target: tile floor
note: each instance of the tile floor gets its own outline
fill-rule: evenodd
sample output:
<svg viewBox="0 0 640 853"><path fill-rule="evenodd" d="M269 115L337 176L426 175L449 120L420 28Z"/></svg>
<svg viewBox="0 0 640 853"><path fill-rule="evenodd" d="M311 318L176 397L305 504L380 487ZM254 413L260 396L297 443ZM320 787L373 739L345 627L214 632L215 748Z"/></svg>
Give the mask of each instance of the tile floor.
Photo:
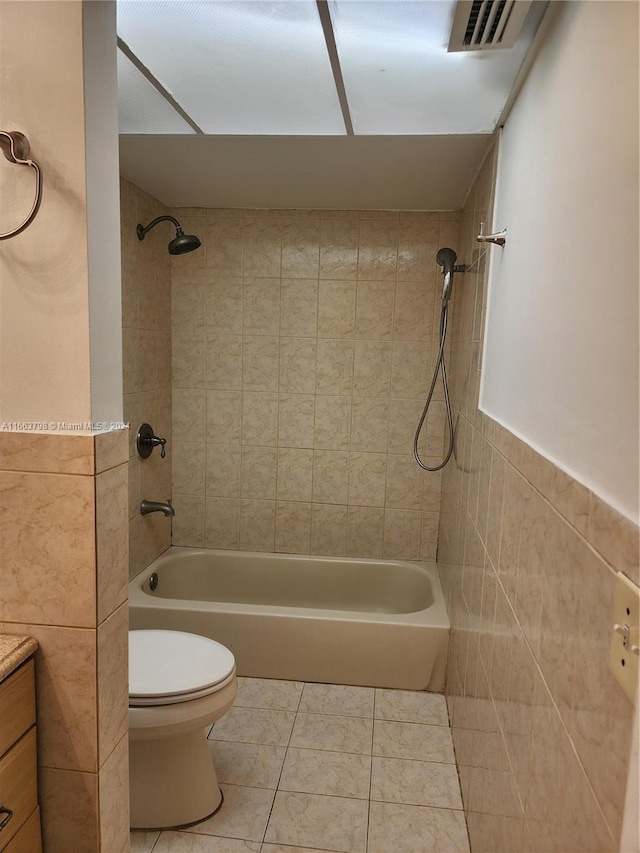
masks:
<svg viewBox="0 0 640 853"><path fill-rule="evenodd" d="M238 697L233 708L208 734L225 802L219 814L187 830L131 834L131 853L359 853L469 853L468 839L444 696L425 693L239 677Z"/></svg>

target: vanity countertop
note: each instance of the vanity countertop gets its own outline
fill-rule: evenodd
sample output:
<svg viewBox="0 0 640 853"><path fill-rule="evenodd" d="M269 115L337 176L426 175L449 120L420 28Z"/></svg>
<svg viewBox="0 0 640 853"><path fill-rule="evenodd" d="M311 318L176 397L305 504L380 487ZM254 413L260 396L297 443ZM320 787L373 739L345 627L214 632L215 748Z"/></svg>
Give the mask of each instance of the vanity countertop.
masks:
<svg viewBox="0 0 640 853"><path fill-rule="evenodd" d="M28 636L10 635L0 634L0 682L7 677L37 649L38 645L36 640Z"/></svg>

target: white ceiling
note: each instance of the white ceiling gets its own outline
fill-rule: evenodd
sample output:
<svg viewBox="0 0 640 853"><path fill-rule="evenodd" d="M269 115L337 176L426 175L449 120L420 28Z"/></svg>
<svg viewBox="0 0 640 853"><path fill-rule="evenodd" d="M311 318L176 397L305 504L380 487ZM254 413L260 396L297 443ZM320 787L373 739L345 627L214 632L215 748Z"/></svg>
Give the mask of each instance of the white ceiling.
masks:
<svg viewBox="0 0 640 853"><path fill-rule="evenodd" d="M456 0L118 0L118 64L122 174L167 204L179 206L455 209L464 201L547 4L535 2L513 49L447 52Z"/></svg>

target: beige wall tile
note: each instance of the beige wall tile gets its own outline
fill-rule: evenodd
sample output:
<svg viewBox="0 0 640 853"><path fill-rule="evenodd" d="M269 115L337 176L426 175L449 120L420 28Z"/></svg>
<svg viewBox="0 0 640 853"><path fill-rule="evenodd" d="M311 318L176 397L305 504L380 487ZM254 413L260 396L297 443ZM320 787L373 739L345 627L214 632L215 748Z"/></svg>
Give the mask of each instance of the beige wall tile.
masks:
<svg viewBox="0 0 640 853"><path fill-rule="evenodd" d="M203 307L206 299L206 290L204 282L184 281L180 272L176 271L172 276L172 288L171 321L173 331L180 331L189 332L195 337L203 339L206 333L205 314ZM236 329L225 329L228 334Z"/></svg>
<svg viewBox="0 0 640 853"><path fill-rule="evenodd" d="M360 225L358 265L358 279L394 281L396 275L398 259L398 223L391 220L375 219L361 220Z"/></svg>
<svg viewBox="0 0 640 853"><path fill-rule="evenodd" d="M347 536L347 555L352 556L365 556L371 558L377 558L382 556L383 542L384 510L380 507L354 506L350 505L348 509Z"/></svg>
<svg viewBox="0 0 640 853"><path fill-rule="evenodd" d="M384 528L383 557L390 559L397 559L416 560L420 558L421 522L421 513L404 510L386 509L385 513Z"/></svg>
<svg viewBox="0 0 640 853"><path fill-rule="evenodd" d="M291 279L283 278L281 289L280 318L280 334L284 336L299 337L316 337L317 333L318 311L318 282L314 279Z"/></svg>
<svg viewBox="0 0 640 853"><path fill-rule="evenodd" d="M288 221L284 219L282 230L282 276L286 278L317 279L319 274L320 228L319 219L294 219Z"/></svg>
<svg viewBox="0 0 640 853"><path fill-rule="evenodd" d="M125 603L100 625L97 632L97 710L99 723L98 740L98 763L101 767L128 731L128 703L129 699L127 674L128 668L128 630L129 624L127 603Z"/></svg>
<svg viewBox="0 0 640 853"><path fill-rule="evenodd" d="M94 436L95 468L95 473L100 473L128 461L128 429L114 429L109 431L100 433ZM6 467L0 463L0 468ZM70 471L60 473L75 473ZM86 473L78 471L77 473Z"/></svg>
<svg viewBox="0 0 640 853"><path fill-rule="evenodd" d="M310 550L311 524L311 503L283 502L276 503L276 527L275 550L284 552L308 554Z"/></svg>
<svg viewBox="0 0 640 853"><path fill-rule="evenodd" d="M321 222L320 261L320 279L340 279L355 280L357 273L358 247L358 220L342 219L326 219Z"/></svg>
<svg viewBox="0 0 640 853"><path fill-rule="evenodd" d="M205 492L206 454L206 445L189 442L174 442L172 448L173 490L174 494L197 496L203 496Z"/></svg>
<svg viewBox="0 0 640 853"><path fill-rule="evenodd" d="M89 435L57 435L1 431L0 436L0 470L7 471L78 474L92 474L94 470L94 437Z"/></svg>
<svg viewBox="0 0 640 853"><path fill-rule="evenodd" d="M242 277L219 277L215 275L207 278L206 291L206 337L211 338L218 334L241 334L243 330L243 296ZM201 306L199 316L201 320Z"/></svg>
<svg viewBox="0 0 640 853"><path fill-rule="evenodd" d="M354 394L361 396L388 396L390 384L392 347L391 343L381 342L356 341L355 348L354 375Z"/></svg>
<svg viewBox="0 0 640 853"><path fill-rule="evenodd" d="M313 461L313 502L346 505L348 501L349 467L349 453L344 451L315 450Z"/></svg>
<svg viewBox="0 0 640 853"><path fill-rule="evenodd" d="M278 337L268 337L247 337L243 338L242 357L242 367L241 386L244 391L278 391L278 386L280 345Z"/></svg>
<svg viewBox="0 0 640 853"><path fill-rule="evenodd" d="M312 448L314 443L315 405L315 395L279 394L278 423L278 443L280 447L303 447Z"/></svg>
<svg viewBox="0 0 640 853"><path fill-rule="evenodd" d="M241 335L217 335L206 342L206 372L205 387L209 389L224 390L242 389L243 385L243 341Z"/></svg>
<svg viewBox="0 0 640 853"><path fill-rule="evenodd" d="M205 513L205 498L188 496L176 495L173 500L173 505L176 513L172 521L172 544L196 547L204 547Z"/></svg>
<svg viewBox="0 0 640 853"><path fill-rule="evenodd" d="M244 219L242 226L243 246L243 270L245 276L266 277L277 277L281 275L282 236L280 223L276 221L269 221L260 217Z"/></svg>
<svg viewBox="0 0 640 853"><path fill-rule="evenodd" d="M206 262L207 272L221 276L241 276L243 272L243 249L242 228L241 221L211 218L207 216L206 237Z"/></svg>
<svg viewBox="0 0 640 853"><path fill-rule="evenodd" d="M313 461L313 450L309 449L287 448L280 448L278 452L277 475L277 500L282 501L310 501L312 493Z"/></svg>
<svg viewBox="0 0 640 853"><path fill-rule="evenodd" d="M239 547L243 550L258 551L274 551L276 522L275 501L242 500L240 511L240 543Z"/></svg>
<svg viewBox="0 0 640 853"><path fill-rule="evenodd" d="M129 798L128 794L129 780L128 747L128 735L124 735L100 770L98 782L100 809L100 850L105 851L113 851L113 853L129 853L129 833L128 828Z"/></svg>
<svg viewBox="0 0 640 853"><path fill-rule="evenodd" d="M242 391L231 391L211 390L206 393L206 443L234 445L241 443L242 410ZM201 440L195 434L191 439Z"/></svg>
<svg viewBox="0 0 640 853"><path fill-rule="evenodd" d="M276 449L261 447L242 447L241 491L242 497L259 500L272 500L276 498L277 464L278 453Z"/></svg>
<svg viewBox="0 0 640 853"><path fill-rule="evenodd" d="M205 520L204 541L205 547L229 549L235 549L239 548L240 524L240 501L229 499L207 497L205 507Z"/></svg>
<svg viewBox="0 0 640 853"><path fill-rule="evenodd" d="M428 390L428 384L431 374L429 367L430 350L427 345L417 343L400 341L393 344L393 352L391 374L391 393L393 397L404 398L417 398L424 399Z"/></svg>
<svg viewBox="0 0 640 853"><path fill-rule="evenodd" d="M316 389L316 354L317 346L315 340L306 338L280 338L279 384L280 391L288 393L314 393Z"/></svg>
<svg viewBox="0 0 640 853"><path fill-rule="evenodd" d="M344 450L348 449L350 440L351 414L352 407L350 398L337 396L316 396L314 445L315 449Z"/></svg>
<svg viewBox="0 0 640 853"><path fill-rule="evenodd" d="M357 282L355 338L371 340L391 340L393 336L394 324L395 280L385 281L361 281Z"/></svg>
<svg viewBox="0 0 640 853"><path fill-rule="evenodd" d="M367 397L354 397L352 407L351 440L351 450L387 453L389 425L389 401L383 398Z"/></svg>
<svg viewBox="0 0 640 853"><path fill-rule="evenodd" d="M280 331L280 278L245 278L243 288L243 331L245 335L278 335Z"/></svg>
<svg viewBox="0 0 640 853"><path fill-rule="evenodd" d="M451 245L440 243L440 225L439 221L426 222L422 221L404 221L400 223L398 251L398 267L397 276L399 281L431 281L437 269L435 258L438 248L442 245Z"/></svg>
<svg viewBox="0 0 640 853"><path fill-rule="evenodd" d="M311 535L311 554L332 555L342 556L346 554L347 516L347 506L320 504L313 503L312 508Z"/></svg>
<svg viewBox="0 0 640 853"><path fill-rule="evenodd" d="M47 853L67 853L71 849L76 853L94 853L99 847L99 808L98 777L97 773L76 772L45 767L39 769L39 798L42 815L43 846Z"/></svg>
<svg viewBox="0 0 640 853"><path fill-rule="evenodd" d="M435 289L424 281L410 282L398 281L396 286L393 325L393 336L395 340L419 341L423 342L431 339L434 333L433 323L435 294Z"/></svg>
<svg viewBox="0 0 640 853"><path fill-rule="evenodd" d="M416 463L414 458L409 456L398 456L389 454L388 458L385 501L385 506L398 509L422 510L423 483L426 477ZM438 506L435 511L440 511Z"/></svg>
<svg viewBox="0 0 640 853"><path fill-rule="evenodd" d="M587 538L590 543L616 571L621 571L636 583L640 585L639 554L640 535L637 526L606 504L596 496L592 494L591 499Z"/></svg>
<svg viewBox="0 0 640 853"><path fill-rule="evenodd" d="M98 624L127 599L129 551L128 504L128 464L124 463L98 475L95 480L96 520L97 607Z"/></svg>
<svg viewBox="0 0 640 853"><path fill-rule="evenodd" d="M240 497L241 479L241 448L232 446L214 445L208 445L206 453L206 496L236 498Z"/></svg>
<svg viewBox="0 0 640 853"><path fill-rule="evenodd" d="M188 332L183 333L173 331L171 347L172 357L172 383L175 388L205 388L205 369L207 349L205 340L194 340Z"/></svg>
<svg viewBox="0 0 640 853"><path fill-rule="evenodd" d="M195 437L205 435L206 413L206 395L204 391L196 390L174 389L172 404L172 429L174 441L193 441ZM153 423L154 428L158 429L157 423Z"/></svg>
<svg viewBox="0 0 640 853"><path fill-rule="evenodd" d="M3 555L3 616L6 620L68 625L89 627L95 625L96 611L96 588L94 483L92 478L67 475L0 472L0 537ZM60 513L59 506L65 506L65 513ZM38 508L36 517L32 510Z"/></svg>
<svg viewBox="0 0 640 853"><path fill-rule="evenodd" d="M385 487L387 467L387 456L383 454L352 452L350 456L349 495L349 503L360 506L383 506L385 498Z"/></svg>
<svg viewBox="0 0 640 853"><path fill-rule="evenodd" d="M242 445L276 446L278 442L278 394L274 392L246 392L242 396Z"/></svg>
<svg viewBox="0 0 640 853"><path fill-rule="evenodd" d="M329 338L348 338L353 337L355 328L356 289L356 281L330 280L319 281L318 308L318 336Z"/></svg>
<svg viewBox="0 0 640 853"><path fill-rule="evenodd" d="M317 356L316 393L320 394L343 395L352 395L353 384L354 342L346 340L328 340L320 339L317 344Z"/></svg>

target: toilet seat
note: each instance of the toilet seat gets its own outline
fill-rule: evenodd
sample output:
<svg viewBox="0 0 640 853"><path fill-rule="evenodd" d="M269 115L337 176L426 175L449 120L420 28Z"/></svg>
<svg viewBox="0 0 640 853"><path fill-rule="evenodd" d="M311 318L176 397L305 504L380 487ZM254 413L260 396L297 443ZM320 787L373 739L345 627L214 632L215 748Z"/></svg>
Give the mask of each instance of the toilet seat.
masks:
<svg viewBox="0 0 640 853"><path fill-rule="evenodd" d="M174 704L200 698L220 691L235 679L235 659L231 651L218 642L196 634L167 630L134 630L129 632L129 704L133 706L157 706Z"/></svg>

